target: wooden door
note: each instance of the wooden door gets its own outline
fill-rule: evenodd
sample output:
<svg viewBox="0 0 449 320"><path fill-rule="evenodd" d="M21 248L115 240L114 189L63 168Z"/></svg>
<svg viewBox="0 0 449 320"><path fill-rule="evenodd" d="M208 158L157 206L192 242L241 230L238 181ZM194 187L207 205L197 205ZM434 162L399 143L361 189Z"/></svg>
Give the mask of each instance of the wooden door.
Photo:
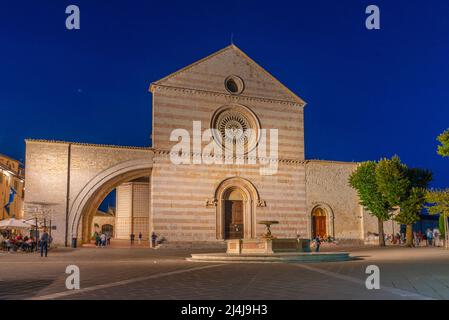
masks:
<svg viewBox="0 0 449 320"><path fill-rule="evenodd" d="M324 216L314 216L313 219L313 236L316 237L316 236L325 237L326 235L326 217Z"/></svg>
<svg viewBox="0 0 449 320"><path fill-rule="evenodd" d="M243 201L239 200L225 200L225 239L239 239L243 238L243 207Z"/></svg>

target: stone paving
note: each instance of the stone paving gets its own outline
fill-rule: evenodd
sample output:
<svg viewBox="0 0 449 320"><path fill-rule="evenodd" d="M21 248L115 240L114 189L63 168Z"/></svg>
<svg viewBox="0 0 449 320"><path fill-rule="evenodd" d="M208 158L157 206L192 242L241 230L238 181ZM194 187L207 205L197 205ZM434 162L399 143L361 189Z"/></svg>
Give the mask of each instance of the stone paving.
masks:
<svg viewBox="0 0 449 320"><path fill-rule="evenodd" d="M184 260L193 251L182 249L104 248L58 249L51 251L46 259L34 254L10 253L0 253L0 300L9 299L263 299L449 299L449 252L441 248L405 248L395 247L383 248L363 247L335 249L341 251L349 251L357 260L345 262L311 263L304 264L288 263L229 264L215 263L191 262ZM80 268L81 290L69 290L65 289L65 267L74 263ZM381 290L367 290L365 286L365 267L375 264L380 268ZM205 252L205 250L196 250L193 252Z"/></svg>

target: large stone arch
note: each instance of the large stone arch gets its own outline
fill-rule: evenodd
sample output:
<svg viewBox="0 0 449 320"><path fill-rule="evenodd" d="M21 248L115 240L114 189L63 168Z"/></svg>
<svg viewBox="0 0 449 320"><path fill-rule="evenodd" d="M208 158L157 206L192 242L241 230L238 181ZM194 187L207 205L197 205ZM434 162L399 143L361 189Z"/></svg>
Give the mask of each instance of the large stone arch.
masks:
<svg viewBox="0 0 449 320"><path fill-rule="evenodd" d="M86 183L79 193L75 196L70 208L68 219L68 236L72 238L78 238L81 234L83 243L88 240L90 235L89 228L95 211L107 195L119 185L125 182L138 178L151 175L152 162L144 158L141 159L132 160L122 162L103 171L98 174ZM82 224L84 230L79 230Z"/></svg>
<svg viewBox="0 0 449 320"><path fill-rule="evenodd" d="M216 235L217 239L224 239L224 212L225 208L224 203L226 196L231 192L236 189L240 190L244 199L244 238L255 238L256 234L256 210L257 206L261 206L261 200L257 189L250 181L240 177L233 177L223 180L217 187L214 196L214 200L216 203Z"/></svg>

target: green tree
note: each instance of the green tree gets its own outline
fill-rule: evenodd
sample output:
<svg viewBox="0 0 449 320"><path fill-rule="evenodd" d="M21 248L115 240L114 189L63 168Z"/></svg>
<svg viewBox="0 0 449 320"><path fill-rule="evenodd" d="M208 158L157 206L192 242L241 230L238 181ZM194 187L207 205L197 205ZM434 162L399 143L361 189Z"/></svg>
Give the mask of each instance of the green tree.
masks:
<svg viewBox="0 0 449 320"><path fill-rule="evenodd" d="M447 249L449 246L448 222L449 212L449 188L444 190L430 190L426 193L427 209L430 214L440 214L440 217L444 217L443 224L444 228L445 240L445 248Z"/></svg>
<svg viewBox="0 0 449 320"><path fill-rule="evenodd" d="M437 140L442 144L438 146L438 148L437 153L442 156L445 157L449 157L449 128L442 133L442 134L437 137Z"/></svg>
<svg viewBox="0 0 449 320"><path fill-rule="evenodd" d="M392 209L388 201L378 190L376 179L376 169L377 163L373 161L368 161L360 164L356 170L351 175L349 179L349 183L357 192L362 206L368 210L371 215L375 216L378 220L379 246L385 246L385 240L383 226L383 222L389 220L391 216L390 213Z"/></svg>
<svg viewBox="0 0 449 320"><path fill-rule="evenodd" d="M385 158L380 160L376 168L376 179L379 191L388 201L390 206L399 208L399 213L393 218L398 222L406 225L406 246L413 246L413 241L412 224L419 220L419 215L423 207L426 200L426 190L430 181L432 180L432 175L430 171L424 169L414 168L409 168L401 162L399 156L395 156L390 159Z"/></svg>

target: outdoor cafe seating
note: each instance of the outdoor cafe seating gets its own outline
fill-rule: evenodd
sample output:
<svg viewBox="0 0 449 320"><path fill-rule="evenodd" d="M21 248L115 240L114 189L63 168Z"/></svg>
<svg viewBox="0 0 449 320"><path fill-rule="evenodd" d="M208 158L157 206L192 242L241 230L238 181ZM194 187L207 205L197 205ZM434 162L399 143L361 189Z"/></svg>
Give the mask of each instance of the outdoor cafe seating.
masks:
<svg viewBox="0 0 449 320"><path fill-rule="evenodd" d="M0 248L2 251L13 252L31 252L35 251L38 244L36 240L36 228L32 223L28 223L22 220L12 218L0 221Z"/></svg>

